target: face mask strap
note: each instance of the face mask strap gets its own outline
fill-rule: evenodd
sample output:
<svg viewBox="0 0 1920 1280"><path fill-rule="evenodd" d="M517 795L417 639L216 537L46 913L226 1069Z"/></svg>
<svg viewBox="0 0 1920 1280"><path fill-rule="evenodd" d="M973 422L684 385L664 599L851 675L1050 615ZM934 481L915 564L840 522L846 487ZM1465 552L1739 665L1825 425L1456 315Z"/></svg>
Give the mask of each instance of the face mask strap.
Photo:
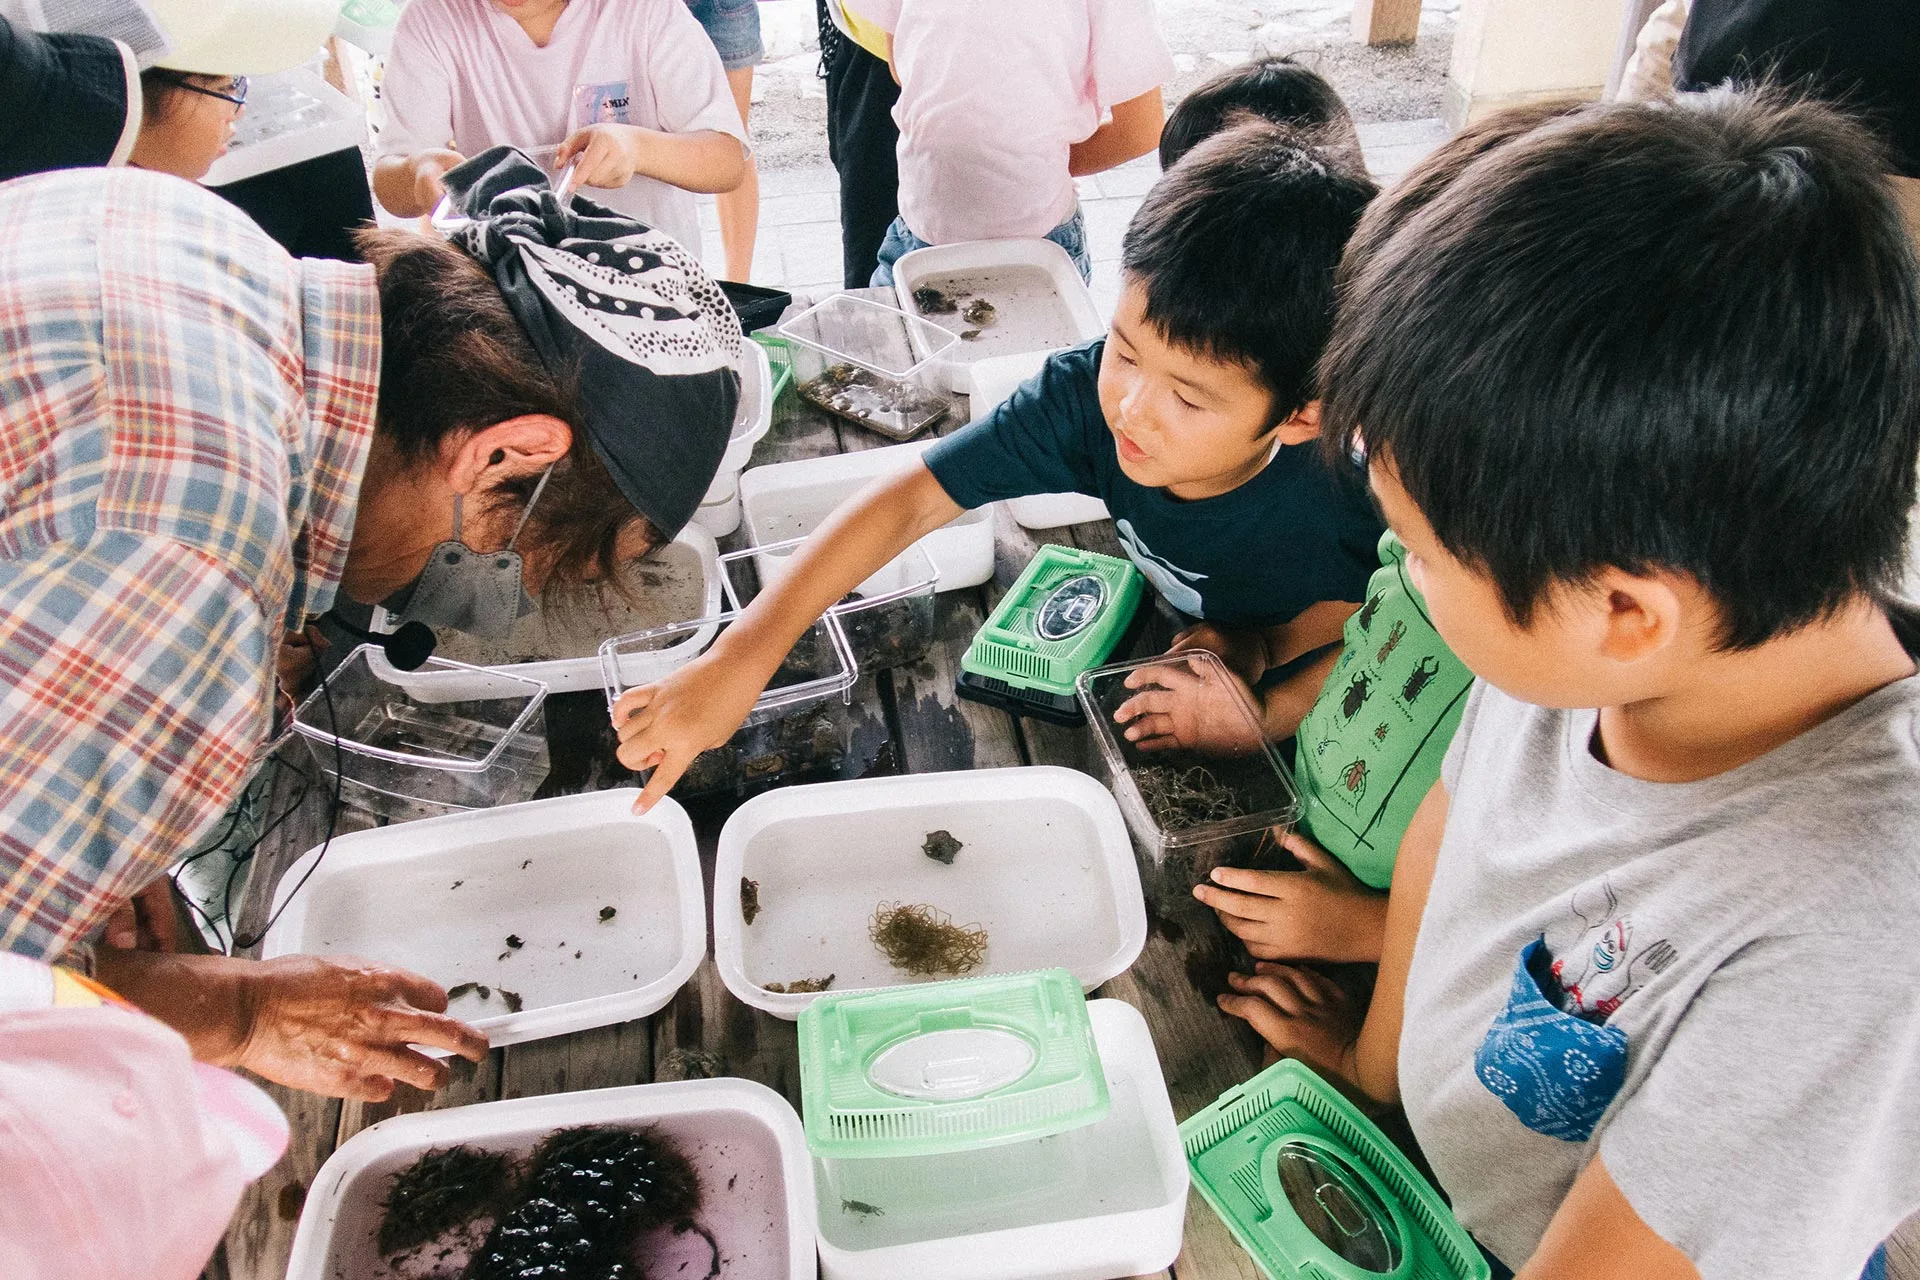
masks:
<svg viewBox="0 0 1920 1280"><path fill-rule="evenodd" d="M504 550L512 550L529 519L534 508L551 478L554 469L551 465L541 476ZM453 499L452 541L461 542L462 512L463 495L455 492Z"/></svg>

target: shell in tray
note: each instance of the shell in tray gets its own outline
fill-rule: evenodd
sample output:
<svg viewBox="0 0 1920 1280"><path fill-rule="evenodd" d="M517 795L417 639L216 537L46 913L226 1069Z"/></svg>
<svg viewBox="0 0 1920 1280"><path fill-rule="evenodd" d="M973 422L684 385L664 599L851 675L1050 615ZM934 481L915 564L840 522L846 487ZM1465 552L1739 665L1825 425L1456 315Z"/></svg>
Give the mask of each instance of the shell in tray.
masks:
<svg viewBox="0 0 1920 1280"><path fill-rule="evenodd" d="M962 974L918 976L896 967L875 943L876 914L916 907L922 920L985 936L984 956L975 973L1000 974L1063 966L1088 990L1129 967L1144 945L1146 928L1133 855L1111 795L1079 771L1050 766L899 776L779 788L739 807L721 832L715 875L715 959L725 985L744 1002L786 1018L796 1018L829 976L831 992L892 987ZM758 906L749 924L743 911L742 884L751 882ZM959 848L934 838L943 831Z"/></svg>
<svg viewBox="0 0 1920 1280"><path fill-rule="evenodd" d="M704 897L692 827L680 806L667 800L643 817L630 813L637 791L625 789L539 801L337 836L323 861L312 851L284 875L274 910L285 910L265 941L265 955L350 953L426 975L450 989L450 1012L489 1032L494 1047L643 1017L664 1005L693 972L707 948ZM292 892L318 860L310 882Z"/></svg>
<svg viewBox="0 0 1920 1280"><path fill-rule="evenodd" d="M699 1179L702 1200L692 1219L700 1230L655 1229L637 1239L631 1264L635 1275L707 1277L718 1254L728 1280L812 1280L816 1269L813 1178L797 1116L788 1102L764 1086L741 1079L710 1079L546 1095L401 1116L376 1123L341 1146L318 1172L302 1211L287 1272L288 1280L438 1280L463 1274L469 1254L491 1225L490 1217L390 1258L382 1258L376 1240L392 1178L430 1150L461 1146L522 1158L554 1131L590 1124L651 1129L686 1155Z"/></svg>

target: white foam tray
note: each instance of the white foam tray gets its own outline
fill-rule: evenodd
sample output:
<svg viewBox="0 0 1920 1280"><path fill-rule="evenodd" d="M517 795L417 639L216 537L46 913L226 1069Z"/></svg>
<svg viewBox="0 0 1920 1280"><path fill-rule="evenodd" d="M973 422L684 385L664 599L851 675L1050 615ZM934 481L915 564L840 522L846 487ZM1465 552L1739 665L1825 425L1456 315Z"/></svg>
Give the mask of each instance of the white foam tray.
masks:
<svg viewBox="0 0 1920 1280"><path fill-rule="evenodd" d="M696 970L706 950L705 900L694 833L684 810L668 798L643 817L630 812L638 790L622 789L524 803L339 835L266 937L264 955L346 953L421 973L448 988L468 981L513 990L525 1000L521 1013L506 1013L498 995L487 1001L472 993L454 1001L448 1012L487 1032L494 1047L645 1017L663 1007ZM314 849L285 873L274 896L276 913L319 857ZM597 919L604 905L617 908L608 922ZM505 944L510 933L524 940L517 950Z"/></svg>
<svg viewBox="0 0 1920 1280"><path fill-rule="evenodd" d="M824 1280L1096 1280L1160 1272L1174 1262L1181 1248L1189 1176L1173 1112L1148 1026L1138 1011L1118 1000L1095 1000L1087 1005L1113 1105L1098 1123L1035 1141L938 1156L815 1161L821 1272Z"/></svg>
<svg viewBox="0 0 1920 1280"><path fill-rule="evenodd" d="M930 982L895 970L867 938L870 919L881 902L919 903L938 908L958 923L983 926L991 941L980 975L1065 966L1088 991L1128 969L1145 945L1146 921L1137 868L1123 819L1109 791L1075 769L1042 766L885 777L780 788L750 800L729 817L719 839L714 888L715 962L724 983L742 1002L791 1020L816 996L768 991L763 984L835 975L834 992ZM920 848L928 832L943 829L964 844L951 867L929 859ZM751 927L741 920L741 878L756 880L761 910Z"/></svg>
<svg viewBox="0 0 1920 1280"><path fill-rule="evenodd" d="M713 1234L729 1280L812 1280L816 1273L813 1173L798 1116L784 1098L762 1085L742 1079L714 1078L545 1095L400 1116L374 1124L342 1144L318 1171L300 1216L287 1271L288 1280L381 1280L398 1275L379 1258L374 1241L391 1177L430 1149L464 1144L523 1155L554 1129L589 1124L654 1125L688 1156L700 1178L703 1195L697 1222ZM655 1248L647 1275L706 1276L712 1255L696 1231L676 1235L664 1227L645 1242ZM458 1275L465 1260L437 1263L433 1274Z"/></svg>
<svg viewBox="0 0 1920 1280"><path fill-rule="evenodd" d="M914 302L913 291L930 279L958 275L984 275L997 269L1032 268L1046 275L1050 293L1063 307L1065 326L1051 336L1022 341L1018 294L994 293L994 301L1001 313L999 324L983 333L981 341L957 343L941 363L952 391L974 394L973 366L983 361L1030 357L1029 375L1036 370L1045 353L1099 337L1107 329L1091 293L1066 251L1051 241L1041 238L968 241L927 247L903 255L894 265L894 285L901 309L946 329L951 318L923 315Z"/></svg>
<svg viewBox="0 0 1920 1280"><path fill-rule="evenodd" d="M876 478L890 474L917 461L936 441L928 440L746 469L740 479L740 498L749 541L756 546L785 541L809 534L838 506ZM991 507L971 510L919 541L939 570L938 592L978 586L992 578L994 543Z"/></svg>
<svg viewBox="0 0 1920 1280"><path fill-rule="evenodd" d="M382 650L376 649L369 657L370 668L380 679L393 683L420 701L434 703L522 696L524 689L494 672L545 682L550 693L603 689L604 679L597 652L580 657L460 669L401 671L393 667ZM722 591L715 534L698 521L684 528L673 541L691 548L699 558L705 580L699 617L709 617L719 611ZM713 637L711 628L690 635L687 640L654 653L628 656L625 660L632 668L634 682L659 678L694 658ZM383 608L375 607L370 624L372 631L385 633L394 627L394 618Z"/></svg>

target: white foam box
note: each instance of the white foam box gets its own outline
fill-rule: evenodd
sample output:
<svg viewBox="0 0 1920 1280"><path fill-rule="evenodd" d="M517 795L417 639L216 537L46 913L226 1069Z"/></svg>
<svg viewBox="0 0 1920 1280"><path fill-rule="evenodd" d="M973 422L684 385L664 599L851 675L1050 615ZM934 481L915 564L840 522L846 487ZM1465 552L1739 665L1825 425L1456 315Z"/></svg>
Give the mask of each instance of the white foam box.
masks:
<svg viewBox="0 0 1920 1280"><path fill-rule="evenodd" d="M923 904L989 933L988 951L978 975L1064 966L1089 990L1128 969L1145 945L1146 923L1138 873L1125 825L1111 794L1086 774L1060 767L1040 766L872 778L781 788L747 801L725 824L718 845L714 894L715 961L725 986L746 1004L794 1020L816 995L768 991L765 985L834 975L833 992L872 989L936 980L896 970L868 938L870 920L882 903ZM963 846L950 866L922 852L927 835L944 829ZM756 881L760 910L751 926L742 917L741 880Z"/></svg>
<svg viewBox="0 0 1920 1280"><path fill-rule="evenodd" d="M739 494L749 541L757 547L807 536L837 507L876 479L916 463L934 441L920 441L854 452L748 468L741 476ZM978 586L992 578L994 545L991 507L971 510L918 542L939 569L938 592Z"/></svg>
<svg viewBox="0 0 1920 1280"><path fill-rule="evenodd" d="M1032 1141L932 1156L815 1161L821 1270L824 1280L1102 1280L1161 1271L1176 1261L1182 1242L1189 1173L1150 1031L1139 1011L1118 1000L1095 1000L1087 1006L1112 1102L1107 1116L1091 1125Z"/></svg>
<svg viewBox="0 0 1920 1280"><path fill-rule="evenodd" d="M603 689L605 683L597 651L600 642L618 635L716 614L720 607L722 583L714 534L696 523L688 526L655 555L671 557L677 571L698 572L699 582L691 585L693 598L678 602L663 601L652 610L643 590L638 611L619 603L619 614L608 613L601 628L583 654L521 662L474 662L458 639L450 647L443 632L441 647L466 659L477 670L424 669L408 672L395 669L378 648L369 657L370 670L381 679L397 686L419 701L432 703L490 699L521 694L523 688L503 676L539 680L553 693ZM668 649L623 659L633 666L633 682L638 683L662 677L697 655L713 635L709 628ZM548 648L550 642L537 613L517 621L513 633L496 647L508 650ZM392 630L396 620L383 608L375 607L370 626L376 633ZM594 605L581 604L582 612Z"/></svg>
<svg viewBox="0 0 1920 1280"><path fill-rule="evenodd" d="M392 1177L431 1149L465 1145L523 1156L555 1129L586 1125L652 1126L686 1153L700 1179L703 1200L694 1220L711 1234L729 1280L812 1280L816 1273L813 1175L799 1118L787 1101L762 1084L723 1077L544 1095L399 1116L376 1123L342 1144L318 1171L301 1213L287 1271L288 1280L397 1280L404 1275L458 1276L467 1264L464 1247L442 1259L429 1249L411 1271L391 1267L379 1256L375 1240ZM709 1275L712 1251L698 1232L676 1233L668 1226L642 1237L647 1276L694 1277Z"/></svg>
<svg viewBox="0 0 1920 1280"><path fill-rule="evenodd" d="M973 389L971 366L977 361L1027 355L1034 357L1030 373L1044 353L1100 337L1106 328L1090 291L1064 248L1040 238L968 241L928 247L903 255L893 267L895 289L902 309L956 335L977 334L954 345L943 360L948 383L955 392L970 393ZM959 304L956 310L943 313L922 309L915 291L932 286ZM991 324L980 325L965 318L965 305L974 300L989 302L995 315Z"/></svg>
<svg viewBox="0 0 1920 1280"><path fill-rule="evenodd" d="M448 1010L487 1033L495 1047L641 1018L661 1009L696 970L706 950L705 900L693 830L684 810L669 798L642 817L630 812L639 791L629 788L535 801L337 835L327 850L312 850L282 876L273 907L281 916L265 940L264 956L345 953L423 974L450 989L465 983L485 984L493 995L464 994ZM520 1013L507 1012L499 990L515 991L524 1002Z"/></svg>

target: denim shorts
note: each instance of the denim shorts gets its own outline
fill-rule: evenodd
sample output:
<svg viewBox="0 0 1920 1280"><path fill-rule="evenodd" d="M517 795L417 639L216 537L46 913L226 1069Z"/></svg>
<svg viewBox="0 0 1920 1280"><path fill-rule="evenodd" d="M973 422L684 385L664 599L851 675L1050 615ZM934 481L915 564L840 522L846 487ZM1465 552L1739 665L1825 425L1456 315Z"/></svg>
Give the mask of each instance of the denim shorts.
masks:
<svg viewBox="0 0 1920 1280"><path fill-rule="evenodd" d="M725 69L731 71L757 65L765 59L757 0L687 0L688 7L703 26L716 48Z"/></svg>

